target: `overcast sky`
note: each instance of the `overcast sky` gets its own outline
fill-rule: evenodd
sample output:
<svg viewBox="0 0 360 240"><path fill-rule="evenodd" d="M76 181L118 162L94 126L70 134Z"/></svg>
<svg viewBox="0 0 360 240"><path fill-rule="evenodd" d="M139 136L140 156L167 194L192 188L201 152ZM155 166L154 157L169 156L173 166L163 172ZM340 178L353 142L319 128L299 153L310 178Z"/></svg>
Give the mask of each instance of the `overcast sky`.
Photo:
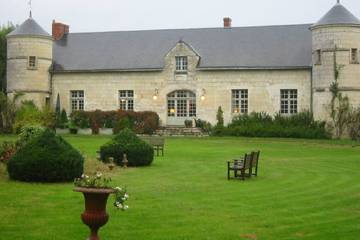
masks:
<svg viewBox="0 0 360 240"><path fill-rule="evenodd" d="M221 27L223 16L230 16L233 20L233 26L245 26L314 23L318 20L335 4L337 0L215 0L109 0L32 0L32 7L33 17L46 31L51 32L51 23L53 19L70 25L70 32L83 32L152 29L187 28ZM0 25L9 22L20 24L29 16L28 0L0 0ZM360 17L360 0L341 0L342 4L358 17Z"/></svg>

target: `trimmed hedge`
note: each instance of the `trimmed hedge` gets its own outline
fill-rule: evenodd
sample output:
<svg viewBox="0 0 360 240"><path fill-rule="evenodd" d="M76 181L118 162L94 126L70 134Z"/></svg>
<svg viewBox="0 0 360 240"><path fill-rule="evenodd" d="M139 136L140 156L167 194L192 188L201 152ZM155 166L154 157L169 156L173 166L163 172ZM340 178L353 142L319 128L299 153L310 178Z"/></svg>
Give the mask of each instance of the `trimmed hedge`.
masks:
<svg viewBox="0 0 360 240"><path fill-rule="evenodd" d="M151 164L154 158L154 154L153 147L138 137L129 129L124 129L109 142L104 145L100 147L100 160L106 163L108 162L110 157L114 157L114 161L117 165L122 166L123 154L127 154L128 166L146 166Z"/></svg>
<svg viewBox="0 0 360 240"><path fill-rule="evenodd" d="M148 111L140 112L126 111L122 110L114 111L103 111L98 110L94 111L76 111L71 114L72 121L77 127L82 128L86 128L91 127L93 134L99 134L99 129L103 127L108 128L113 128L115 135L125 128L129 128L138 134L152 134L159 128L159 124L160 120L158 115L154 112Z"/></svg>
<svg viewBox="0 0 360 240"><path fill-rule="evenodd" d="M29 182L58 182L73 181L74 178L80 177L83 172L83 167L84 159L81 154L68 143L59 136L56 136L54 132L48 129L43 132L43 133L20 148L12 157L8 162L8 166L7 167L9 175L11 179Z"/></svg>
<svg viewBox="0 0 360 240"><path fill-rule="evenodd" d="M326 139L331 137L331 134L327 131L325 122L315 121L312 114L309 112L303 112L289 116L285 116L278 114L273 117L265 113L256 113L254 112L248 115L241 115L234 118L228 126L220 129L213 129L213 134L216 135L237 136L252 137L272 137L295 138L320 139Z"/></svg>

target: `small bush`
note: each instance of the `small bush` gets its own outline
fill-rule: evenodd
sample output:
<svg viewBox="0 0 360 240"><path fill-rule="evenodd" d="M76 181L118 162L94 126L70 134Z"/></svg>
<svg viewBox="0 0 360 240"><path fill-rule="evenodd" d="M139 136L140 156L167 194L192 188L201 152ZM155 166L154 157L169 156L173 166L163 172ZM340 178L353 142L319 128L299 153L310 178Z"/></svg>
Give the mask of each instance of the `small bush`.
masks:
<svg viewBox="0 0 360 240"><path fill-rule="evenodd" d="M6 141L2 143L0 147L0 162L7 163L10 158L15 154L17 150L17 146L16 143Z"/></svg>
<svg viewBox="0 0 360 240"><path fill-rule="evenodd" d="M49 128L55 128L56 124L56 114L49 109L50 108L45 108L41 110L37 108L33 102L31 101L24 101L16 113L15 118L14 129L16 133L19 133L23 127L31 125L40 125Z"/></svg>
<svg viewBox="0 0 360 240"><path fill-rule="evenodd" d="M104 162L108 162L109 157L113 157L116 164L122 166L123 154L127 154L128 166L146 166L151 164L154 156L153 147L138 137L129 129L124 129L109 142L104 145L100 147L100 159Z"/></svg>
<svg viewBox="0 0 360 240"><path fill-rule="evenodd" d="M8 172L11 179L29 182L58 182L71 181L75 178L80 177L83 172L83 166L84 160L81 154L69 144L59 136L56 136L54 132L48 129L39 136L35 138L19 149L15 154L8 162Z"/></svg>
<svg viewBox="0 0 360 240"><path fill-rule="evenodd" d="M195 119L195 124L197 128L199 128L205 133L210 133L212 129L212 127L211 123L204 120L198 119L196 121Z"/></svg>
<svg viewBox="0 0 360 240"><path fill-rule="evenodd" d="M184 123L185 127L190 128L192 127L192 120L185 120Z"/></svg>

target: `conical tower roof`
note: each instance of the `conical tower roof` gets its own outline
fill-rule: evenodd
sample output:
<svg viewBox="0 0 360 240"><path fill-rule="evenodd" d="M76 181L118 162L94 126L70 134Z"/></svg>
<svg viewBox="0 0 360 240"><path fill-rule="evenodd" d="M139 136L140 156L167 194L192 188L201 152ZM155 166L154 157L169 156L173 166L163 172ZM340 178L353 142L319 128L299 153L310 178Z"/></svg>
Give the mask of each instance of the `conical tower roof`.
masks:
<svg viewBox="0 0 360 240"><path fill-rule="evenodd" d="M319 21L312 26L313 27L321 26L326 25L359 25L360 27L360 20L355 16L341 4L338 2L335 6L328 11Z"/></svg>
<svg viewBox="0 0 360 240"><path fill-rule="evenodd" d="M51 37L34 19L30 17L23 23L19 26L13 31L7 35L7 37L20 36L28 36L28 35L32 36L36 36Z"/></svg>

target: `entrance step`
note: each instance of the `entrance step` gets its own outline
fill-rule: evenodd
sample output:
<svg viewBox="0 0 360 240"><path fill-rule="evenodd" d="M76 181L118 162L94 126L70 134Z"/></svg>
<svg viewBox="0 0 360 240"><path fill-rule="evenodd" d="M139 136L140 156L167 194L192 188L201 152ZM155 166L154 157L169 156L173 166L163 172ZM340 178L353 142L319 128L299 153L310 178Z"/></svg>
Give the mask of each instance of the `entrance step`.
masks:
<svg viewBox="0 0 360 240"><path fill-rule="evenodd" d="M156 132L158 135L167 136L195 136L199 137L206 136L208 135L204 134L200 128L189 128L182 126L167 126L162 129L157 130Z"/></svg>

